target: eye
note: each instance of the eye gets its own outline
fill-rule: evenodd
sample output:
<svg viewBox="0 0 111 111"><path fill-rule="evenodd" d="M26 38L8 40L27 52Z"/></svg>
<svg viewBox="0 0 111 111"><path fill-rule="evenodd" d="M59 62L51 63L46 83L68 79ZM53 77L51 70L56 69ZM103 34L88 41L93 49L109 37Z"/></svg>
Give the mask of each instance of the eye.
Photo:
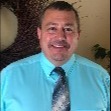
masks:
<svg viewBox="0 0 111 111"><path fill-rule="evenodd" d="M64 31L68 33L72 33L73 31L73 29L69 27L65 27L67 28L64 28Z"/></svg>
<svg viewBox="0 0 111 111"><path fill-rule="evenodd" d="M49 27L48 30L49 33L53 33L57 31L56 27Z"/></svg>
<svg viewBox="0 0 111 111"><path fill-rule="evenodd" d="M65 31L72 31L72 29L70 28L65 28Z"/></svg>
<svg viewBox="0 0 111 111"><path fill-rule="evenodd" d="M50 27L49 30L56 30L56 28L54 27Z"/></svg>

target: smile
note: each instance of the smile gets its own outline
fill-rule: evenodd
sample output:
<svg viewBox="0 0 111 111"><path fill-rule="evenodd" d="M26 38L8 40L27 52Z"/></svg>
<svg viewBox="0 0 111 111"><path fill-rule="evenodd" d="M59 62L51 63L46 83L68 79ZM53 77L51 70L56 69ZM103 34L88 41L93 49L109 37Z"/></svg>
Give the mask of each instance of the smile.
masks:
<svg viewBox="0 0 111 111"><path fill-rule="evenodd" d="M64 48L64 46L62 45L52 45L53 47L60 48Z"/></svg>
<svg viewBox="0 0 111 111"><path fill-rule="evenodd" d="M66 41L62 40L62 41L57 40L55 41L49 42L49 46L48 44L49 47L60 48L65 48L69 49L70 47L70 46Z"/></svg>

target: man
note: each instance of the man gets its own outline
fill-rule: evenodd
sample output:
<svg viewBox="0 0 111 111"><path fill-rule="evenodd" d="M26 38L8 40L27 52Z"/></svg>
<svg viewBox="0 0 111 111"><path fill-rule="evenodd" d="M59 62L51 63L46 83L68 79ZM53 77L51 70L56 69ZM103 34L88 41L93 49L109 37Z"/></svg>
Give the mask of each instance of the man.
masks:
<svg viewBox="0 0 111 111"><path fill-rule="evenodd" d="M37 30L38 35L40 40L40 44L42 51L41 53L24 59L11 64L6 68L2 72L2 101L1 99L2 107L2 111L109 111L109 76L107 72L100 66L94 63L87 59L75 54L75 51L78 45L78 41L80 37L79 17L77 12L71 5L66 2L62 1L59 1L52 3L47 7L46 7L41 16L40 24ZM68 81L69 97L69 104L70 110L53 110L52 99L53 93L58 80L58 74L52 74L52 72L55 67L61 67L65 72ZM56 107L58 107L61 103L60 101Z"/></svg>

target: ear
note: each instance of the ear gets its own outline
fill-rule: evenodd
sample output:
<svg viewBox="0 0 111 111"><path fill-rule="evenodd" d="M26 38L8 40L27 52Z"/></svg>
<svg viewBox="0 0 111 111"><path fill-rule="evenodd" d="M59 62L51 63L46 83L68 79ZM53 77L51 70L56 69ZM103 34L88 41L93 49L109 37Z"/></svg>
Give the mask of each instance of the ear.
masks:
<svg viewBox="0 0 111 111"><path fill-rule="evenodd" d="M41 29L38 27L37 29L38 39L42 38L41 37Z"/></svg>
<svg viewBox="0 0 111 111"><path fill-rule="evenodd" d="M78 33L78 41L80 38L80 33Z"/></svg>
<svg viewBox="0 0 111 111"><path fill-rule="evenodd" d="M80 30L77 34L77 38L79 41L80 37Z"/></svg>

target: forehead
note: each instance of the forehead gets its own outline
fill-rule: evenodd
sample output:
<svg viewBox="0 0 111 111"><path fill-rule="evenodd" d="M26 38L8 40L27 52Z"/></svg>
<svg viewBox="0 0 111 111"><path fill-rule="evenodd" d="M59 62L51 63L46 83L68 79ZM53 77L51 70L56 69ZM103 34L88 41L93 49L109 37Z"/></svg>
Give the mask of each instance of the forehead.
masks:
<svg viewBox="0 0 111 111"><path fill-rule="evenodd" d="M71 23L75 21L75 15L74 11L66 11L64 10L60 11L62 10L53 9L49 9L47 10L46 10L45 14L44 12L43 22L66 22Z"/></svg>

